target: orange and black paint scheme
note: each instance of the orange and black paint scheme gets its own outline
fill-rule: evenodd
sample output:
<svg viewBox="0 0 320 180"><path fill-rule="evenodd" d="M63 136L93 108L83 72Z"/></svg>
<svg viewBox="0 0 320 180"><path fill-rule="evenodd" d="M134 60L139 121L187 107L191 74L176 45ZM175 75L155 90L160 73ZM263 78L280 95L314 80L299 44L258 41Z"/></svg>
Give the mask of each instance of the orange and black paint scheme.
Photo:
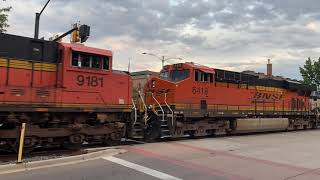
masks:
<svg viewBox="0 0 320 180"><path fill-rule="evenodd" d="M8 149L17 150L17 135L22 121L27 123L25 147L32 149L37 146L45 146L64 145L73 147L81 144L85 141L99 143L113 143L120 140L124 136L125 130L125 124L129 117L128 113L131 109L131 77L126 73L112 70L112 51L89 47L82 44L74 44L53 42L5 34L1 34L2 45L0 45L1 52L0 59L0 144Z"/></svg>
<svg viewBox="0 0 320 180"><path fill-rule="evenodd" d="M307 87L296 81L292 81L287 79L276 79L272 77L267 77L261 78L256 75L235 72L216 69L192 63L179 63L181 64L168 65L163 68L159 78L152 78L148 84L146 91L146 102L150 107L150 113L155 113L159 122L158 127L167 127L166 132L159 131L154 133L157 136L181 137L186 135L197 136L216 135L241 132L284 130L304 129L316 127L316 118L314 113L312 113L309 104L309 98L312 88Z"/></svg>
<svg viewBox="0 0 320 180"><path fill-rule="evenodd" d="M182 63L165 66L162 70L159 78L151 78L144 89L145 93L139 93L138 99L132 99L132 81L129 73L112 70L113 56L111 51L86 46L82 44L54 42L0 33L0 150L17 151L19 135L22 123L26 123L24 146L24 152L30 151L37 147L48 147L65 146L69 148L78 148L85 142L92 144L106 144L110 145L119 144L123 137L142 139L149 141L170 137L221 135L238 133L276 131L317 128L318 122L318 117L309 104L309 99L312 88L304 86L299 82L286 79L264 78L254 75L216 69L192 63Z"/></svg>

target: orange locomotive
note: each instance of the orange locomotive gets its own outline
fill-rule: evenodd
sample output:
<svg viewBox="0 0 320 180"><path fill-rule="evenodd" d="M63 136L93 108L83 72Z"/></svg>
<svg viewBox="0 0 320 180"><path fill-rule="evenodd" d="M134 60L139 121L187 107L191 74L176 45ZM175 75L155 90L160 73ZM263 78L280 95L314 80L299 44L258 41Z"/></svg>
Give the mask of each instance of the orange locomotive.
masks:
<svg viewBox="0 0 320 180"><path fill-rule="evenodd" d="M162 71L159 78L152 78L146 85L144 93L140 92L136 99L132 99L132 81L129 73L112 70L112 51L88 47L80 44L41 40L0 33L0 149L17 151L21 126L23 122L27 123L26 134L24 144L28 151L38 147L66 146L70 148L77 148L84 143L117 144L124 137L144 139L150 141L166 137L201 136L251 132L272 131L317 128L317 118L315 113L310 110L309 99L312 88L304 86L298 82L269 76L265 77L216 69L190 63L184 63L165 66Z"/></svg>
<svg viewBox="0 0 320 180"><path fill-rule="evenodd" d="M88 47L80 44L72 44L41 40L5 34L0 34L1 43L0 66L0 146L6 149L16 150L18 146L18 139L22 122L26 122L27 126L25 142L25 147L31 150L38 146L50 146L63 145L74 148L80 145L85 141L92 143L103 143L112 144L119 141L124 135L126 122L131 117L127 113L131 111L131 79L129 74L112 70L112 51Z"/></svg>
<svg viewBox="0 0 320 180"><path fill-rule="evenodd" d="M144 105L149 108L149 112L148 116L145 120L146 124L150 124L146 131L147 138L151 140L160 137L181 137L186 135L197 136L215 135L235 133L287 130L314 128L318 125L315 114L311 112L309 104L309 98L312 88L303 85L299 82L277 77L269 76L260 77L256 74L241 73L210 68L192 63L179 63L181 64L168 65L163 68L159 78L152 78L149 82L146 91L147 97Z"/></svg>

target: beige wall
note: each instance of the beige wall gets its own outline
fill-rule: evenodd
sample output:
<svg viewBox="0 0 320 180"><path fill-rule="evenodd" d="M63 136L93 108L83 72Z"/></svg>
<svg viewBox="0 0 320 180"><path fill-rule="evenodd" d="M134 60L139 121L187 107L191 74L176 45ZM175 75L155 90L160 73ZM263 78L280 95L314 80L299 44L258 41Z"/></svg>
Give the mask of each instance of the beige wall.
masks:
<svg viewBox="0 0 320 180"><path fill-rule="evenodd" d="M138 94L139 89L144 97L144 88L145 86L152 77L157 77L160 75L157 73L152 73L154 74L142 75L132 76L133 92L133 96L135 99L138 95Z"/></svg>

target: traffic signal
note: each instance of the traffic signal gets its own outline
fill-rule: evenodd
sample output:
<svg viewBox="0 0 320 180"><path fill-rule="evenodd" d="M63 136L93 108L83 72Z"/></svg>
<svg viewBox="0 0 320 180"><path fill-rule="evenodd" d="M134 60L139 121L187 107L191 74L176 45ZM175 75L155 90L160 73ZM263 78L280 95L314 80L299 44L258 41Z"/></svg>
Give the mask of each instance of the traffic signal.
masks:
<svg viewBox="0 0 320 180"><path fill-rule="evenodd" d="M79 29L79 34L81 41L81 43L86 42L87 38L88 39L90 35L90 26L86 25L81 25Z"/></svg>
<svg viewBox="0 0 320 180"><path fill-rule="evenodd" d="M74 24L73 23L72 28L78 28L72 32L71 35L71 40L69 40L73 43L80 42L81 38L80 40L79 34L79 30L77 22L76 24Z"/></svg>

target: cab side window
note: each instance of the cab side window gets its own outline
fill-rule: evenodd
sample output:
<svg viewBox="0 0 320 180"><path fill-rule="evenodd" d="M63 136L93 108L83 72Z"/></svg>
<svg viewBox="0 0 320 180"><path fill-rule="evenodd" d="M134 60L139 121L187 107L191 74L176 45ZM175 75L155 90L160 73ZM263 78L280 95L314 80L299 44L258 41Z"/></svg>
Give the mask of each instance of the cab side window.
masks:
<svg viewBox="0 0 320 180"><path fill-rule="evenodd" d="M202 82L213 83L213 74L211 73L206 73L202 71L196 70L195 71L194 76L195 74L194 80L197 82Z"/></svg>
<svg viewBox="0 0 320 180"><path fill-rule="evenodd" d="M82 54L80 55L81 65L82 67L91 68L91 63L92 65L91 58L88 54Z"/></svg>
<svg viewBox="0 0 320 180"><path fill-rule="evenodd" d="M81 68L98 69L109 70L110 68L110 62L109 57L105 56L98 55L85 53L77 52L73 51L72 54L71 65L77 67Z"/></svg>
<svg viewBox="0 0 320 180"><path fill-rule="evenodd" d="M108 62L110 61L109 58L110 57L103 57L103 69L105 70L109 70L110 63Z"/></svg>
<svg viewBox="0 0 320 180"><path fill-rule="evenodd" d="M98 69L101 68L101 58L98 56L92 56L91 59L91 67L94 68Z"/></svg>
<svg viewBox="0 0 320 180"><path fill-rule="evenodd" d="M72 55L72 66L79 66L79 53L77 52L73 52Z"/></svg>
<svg viewBox="0 0 320 180"><path fill-rule="evenodd" d="M199 80L199 76L200 72L196 70L195 73L195 81L198 82Z"/></svg>

